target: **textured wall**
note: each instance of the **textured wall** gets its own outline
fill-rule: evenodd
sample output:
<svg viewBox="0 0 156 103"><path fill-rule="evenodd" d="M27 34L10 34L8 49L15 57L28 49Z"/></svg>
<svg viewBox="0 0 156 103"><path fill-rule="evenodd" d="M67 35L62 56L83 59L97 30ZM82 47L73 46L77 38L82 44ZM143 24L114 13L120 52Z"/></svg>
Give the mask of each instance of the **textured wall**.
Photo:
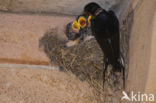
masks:
<svg viewBox="0 0 156 103"><path fill-rule="evenodd" d="M155 77L156 79L155 70L155 65L153 64L156 64L155 53L155 30L155 21L156 5L156 1L154 0L142 0L142 2L139 7L134 14L133 23L131 32L129 56L130 57L129 64L129 71L127 83L127 91L129 92L134 91L135 93L139 92L144 93L142 92L153 94L156 96L156 92L155 85L156 87ZM130 103L132 102L127 102ZM134 0L136 1L138 0Z"/></svg>
<svg viewBox="0 0 156 103"><path fill-rule="evenodd" d="M88 3L94 1L100 4L103 8L108 9L108 8L112 8L116 11L118 16L121 17L121 16L126 9L127 11L128 6L131 1L129 0L81 0L83 1L77 0L0 0L0 10L6 11L23 12L23 11L28 12L39 12L54 13L72 15L77 15L81 13L83 9L84 6Z"/></svg>

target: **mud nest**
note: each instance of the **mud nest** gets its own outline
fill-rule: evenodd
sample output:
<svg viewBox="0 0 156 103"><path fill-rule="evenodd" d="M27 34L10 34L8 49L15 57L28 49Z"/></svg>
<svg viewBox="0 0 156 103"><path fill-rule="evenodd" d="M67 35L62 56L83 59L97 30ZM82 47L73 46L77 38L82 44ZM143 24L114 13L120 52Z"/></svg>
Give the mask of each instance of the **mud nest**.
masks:
<svg viewBox="0 0 156 103"><path fill-rule="evenodd" d="M40 40L40 46L43 46L43 48L45 52L50 59L51 60L51 64L55 66L59 66L60 69L63 70L71 71L73 73L82 80L91 80L93 79L98 81L102 81L103 63L103 54L100 47L99 46L94 38L93 38L90 40L83 42L82 42L77 45L71 47L67 47L65 46L66 40L61 40L57 37L53 31L52 29L50 32L45 33L45 34Z"/></svg>

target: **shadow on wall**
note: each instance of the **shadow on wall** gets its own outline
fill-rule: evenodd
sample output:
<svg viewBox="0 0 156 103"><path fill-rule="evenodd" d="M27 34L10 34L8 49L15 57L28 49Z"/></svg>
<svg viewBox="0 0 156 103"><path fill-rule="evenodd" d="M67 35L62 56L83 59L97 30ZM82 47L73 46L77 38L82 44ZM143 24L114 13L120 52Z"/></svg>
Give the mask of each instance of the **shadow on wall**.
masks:
<svg viewBox="0 0 156 103"><path fill-rule="evenodd" d="M120 26L120 49L122 53L122 57L123 55L126 71L125 70L126 74L126 79L128 77L129 65L129 53L130 41L131 35L130 36L131 32L131 31L133 24L133 20L134 14L132 10L131 10L125 18L126 19L122 20L122 24Z"/></svg>

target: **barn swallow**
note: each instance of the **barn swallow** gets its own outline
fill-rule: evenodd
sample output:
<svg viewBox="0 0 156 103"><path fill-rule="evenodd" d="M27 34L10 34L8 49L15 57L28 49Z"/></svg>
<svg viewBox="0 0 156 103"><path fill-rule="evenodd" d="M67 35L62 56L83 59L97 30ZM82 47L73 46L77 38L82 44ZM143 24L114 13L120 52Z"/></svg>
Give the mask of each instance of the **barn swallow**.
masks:
<svg viewBox="0 0 156 103"><path fill-rule="evenodd" d="M121 72L122 69L123 71L123 79L125 83L124 69L125 71L123 64L120 62L121 60L120 44L119 21L117 17L114 12L110 10L108 11L107 11L104 9L98 4L94 2L92 2L88 4L84 7L83 15L90 16L92 17L91 22L91 28L93 35L96 39L102 50L104 54L104 63L105 63L103 75L104 78L103 78L105 81L105 73L107 69L108 65L112 65L113 69L113 71L117 71Z"/></svg>

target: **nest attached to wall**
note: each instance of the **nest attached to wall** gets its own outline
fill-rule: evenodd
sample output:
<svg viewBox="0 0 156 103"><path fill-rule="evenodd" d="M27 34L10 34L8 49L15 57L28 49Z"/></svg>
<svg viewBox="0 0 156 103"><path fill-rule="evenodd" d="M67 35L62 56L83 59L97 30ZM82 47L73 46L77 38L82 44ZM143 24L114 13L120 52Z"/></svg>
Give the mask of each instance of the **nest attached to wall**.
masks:
<svg viewBox="0 0 156 103"><path fill-rule="evenodd" d="M52 65L56 65L59 66L60 69L65 70L71 71L73 73L77 76L82 80L86 80L87 79L91 80L92 79L100 81L102 81L103 63L103 54L101 49L94 38L93 38L90 40L83 42L81 42L77 45L71 47L67 47L65 46L66 40L60 40L57 36L53 30L52 30L48 32L40 39L40 46L43 46L45 52L50 59Z"/></svg>
<svg viewBox="0 0 156 103"><path fill-rule="evenodd" d="M103 58L104 58L103 53L96 40L93 38L87 41L83 41L81 42L77 45L70 47L66 47L66 44L68 40L70 38L66 35L60 34L58 37L58 35L55 29L52 29L47 32L44 35L40 40L39 42L41 48L42 46L44 51L50 59L53 66L58 66L60 70L66 71L70 71L74 74L81 80L87 80L90 84L91 86L95 88L98 92L96 92L96 98L101 101L100 97L105 97L102 101L110 101L112 102L114 98L119 100L120 102L120 95L122 90L123 82L122 77L122 73L112 73L111 66L109 66L106 72L105 77L105 84L104 93L103 90L103 71L104 67ZM129 21L131 21L131 18L127 18L128 22L121 26L124 28L120 28L120 41L122 54L124 58L126 69L128 66L128 61L129 39L129 33L131 25ZM81 32L83 37L88 36L90 35L90 30L91 29L83 29L84 32ZM59 36L63 37L68 37L68 38L62 39ZM89 33L89 34L85 34L88 33Z"/></svg>

